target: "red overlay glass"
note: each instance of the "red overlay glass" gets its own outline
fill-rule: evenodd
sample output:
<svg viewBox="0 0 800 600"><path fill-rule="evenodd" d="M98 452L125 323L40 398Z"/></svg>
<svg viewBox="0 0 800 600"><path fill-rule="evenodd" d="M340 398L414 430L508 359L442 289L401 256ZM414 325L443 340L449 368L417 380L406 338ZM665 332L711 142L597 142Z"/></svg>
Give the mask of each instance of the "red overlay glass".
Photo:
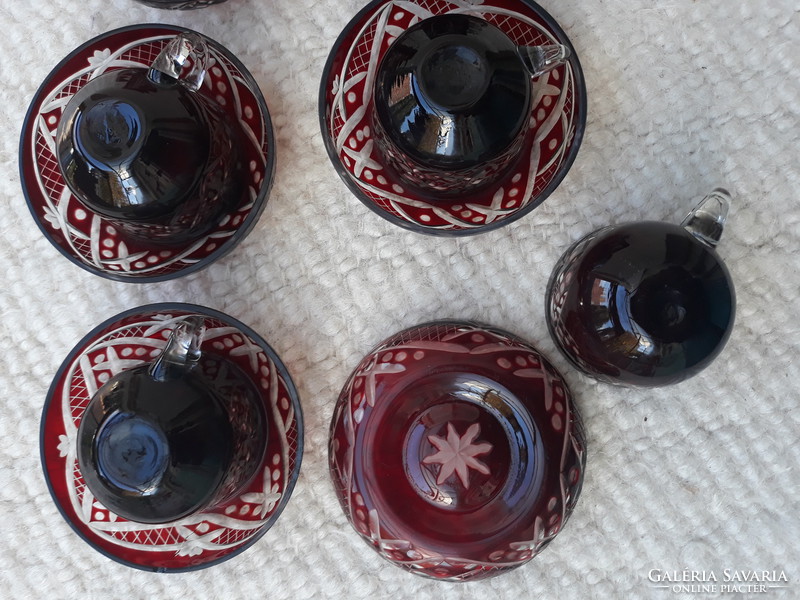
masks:
<svg viewBox="0 0 800 600"><path fill-rule="evenodd" d="M385 341L362 360L343 389L334 412L329 449L330 470L341 505L354 528L383 557L412 572L437 578L457 580L484 578L521 565L538 553L561 529L574 508L582 484L585 462L585 440L581 422L564 379L536 349L509 333L473 323L448 321L426 324L402 332Z"/></svg>

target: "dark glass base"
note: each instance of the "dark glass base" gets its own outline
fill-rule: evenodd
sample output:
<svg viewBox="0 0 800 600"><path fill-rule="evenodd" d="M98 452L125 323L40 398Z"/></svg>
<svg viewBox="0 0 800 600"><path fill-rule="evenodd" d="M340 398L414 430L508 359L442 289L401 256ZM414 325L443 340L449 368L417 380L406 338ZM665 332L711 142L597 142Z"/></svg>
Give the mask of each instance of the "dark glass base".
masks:
<svg viewBox="0 0 800 600"><path fill-rule="evenodd" d="M224 2L228 0L135 0L141 3L151 7L167 9L177 9L181 10L201 8Z"/></svg>
<svg viewBox="0 0 800 600"><path fill-rule="evenodd" d="M721 351L731 333L735 310L734 287L728 271L716 252L696 239L680 226L657 222L642 222L601 229L579 241L561 257L550 279L546 299L547 319L551 334L564 354L582 371L608 382L648 386L672 384L691 377L706 367Z"/></svg>

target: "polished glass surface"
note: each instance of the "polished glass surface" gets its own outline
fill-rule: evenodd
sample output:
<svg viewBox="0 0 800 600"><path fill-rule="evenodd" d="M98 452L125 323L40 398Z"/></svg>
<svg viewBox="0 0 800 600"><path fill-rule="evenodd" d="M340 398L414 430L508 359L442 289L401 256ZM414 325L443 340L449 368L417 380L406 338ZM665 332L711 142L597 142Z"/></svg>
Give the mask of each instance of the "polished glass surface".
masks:
<svg viewBox="0 0 800 600"><path fill-rule="evenodd" d="M443 15L423 20L399 36L383 58L377 76L375 105L379 122L389 139L403 152L426 166L454 169L473 167L498 156L514 142L527 121L531 99L531 76L521 60L516 47L502 31L484 20L466 15Z"/></svg>
<svg viewBox="0 0 800 600"><path fill-rule="evenodd" d="M700 372L720 353L733 327L735 308L734 286L727 268L714 250L684 227L662 222L643 222L610 227L596 232L579 241L560 260L551 279L548 294L548 321L551 332L561 349L574 364L589 374L617 383L653 386L679 382Z"/></svg>
<svg viewBox="0 0 800 600"><path fill-rule="evenodd" d="M302 462L303 442L302 407L289 374L270 346L254 330L224 314L202 306L179 303L162 303L133 308L106 320L83 337L66 357L54 377L46 399L40 431L40 450L46 484L57 509L79 538L111 560L149 572L172 573L193 571L219 564L253 546L277 521L291 498ZM183 322L202 318L206 328L201 344L178 344L193 349L187 356L202 353L192 370L221 402L234 439L232 459L216 493L203 509L178 520L154 523L136 522L119 517L93 491L77 458L76 428L91 409L93 395L119 374L145 364ZM142 432L145 447L170 439L171 433L158 428L150 416L139 411L135 419L118 418L129 422L116 428L115 446L132 430ZM134 488L150 487L150 475L161 471L159 456L151 464L145 460L144 469L133 474ZM171 398L165 398L159 412L168 410ZM166 373L156 371L158 377L168 374L174 365L167 365Z"/></svg>
<svg viewBox="0 0 800 600"><path fill-rule="evenodd" d="M130 69L115 72L87 84L75 98L74 112L69 112L60 140L61 166L70 186L80 191L82 199L98 213L108 217L126 219L146 219L166 215L175 210L186 196L194 190L202 179L210 148L208 116L194 97L179 86L158 86L148 76L147 71Z"/></svg>
<svg viewBox="0 0 800 600"><path fill-rule="evenodd" d="M330 469L341 505L354 527L383 557L414 573L442 579L475 579L496 575L529 561L562 529L579 496L585 464L585 441L580 419L563 378L534 348L509 333L472 323L444 321L421 325L393 336L364 358L347 383L337 403L331 428Z"/></svg>

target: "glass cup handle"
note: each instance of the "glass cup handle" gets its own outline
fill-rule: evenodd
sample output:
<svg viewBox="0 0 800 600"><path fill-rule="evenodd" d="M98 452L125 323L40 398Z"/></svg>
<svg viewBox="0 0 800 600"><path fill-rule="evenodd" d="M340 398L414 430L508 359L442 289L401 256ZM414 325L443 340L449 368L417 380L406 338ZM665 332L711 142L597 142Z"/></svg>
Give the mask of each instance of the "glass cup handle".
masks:
<svg viewBox="0 0 800 600"><path fill-rule="evenodd" d="M198 316L190 316L178 323L171 334L164 349L151 365L148 371L149 375L157 381L165 381L181 374L195 366L201 357L200 347L205 333L205 323L203 318Z"/></svg>
<svg viewBox="0 0 800 600"><path fill-rule="evenodd" d="M722 188L716 188L701 201L686 217L681 224L687 231L704 244L712 248L716 247L721 237L728 213L731 200L730 192Z"/></svg>
<svg viewBox="0 0 800 600"><path fill-rule="evenodd" d="M571 54L569 47L559 44L554 45L534 46L517 46L517 53L526 69L529 73L531 77L537 77L567 62Z"/></svg>
<svg viewBox="0 0 800 600"><path fill-rule="evenodd" d="M193 33L181 33L169 42L153 62L150 69L150 78L158 83L164 83L163 75L182 84L192 91L197 91L202 85L209 63L209 53L207 44L201 36ZM187 62L189 66L187 71Z"/></svg>

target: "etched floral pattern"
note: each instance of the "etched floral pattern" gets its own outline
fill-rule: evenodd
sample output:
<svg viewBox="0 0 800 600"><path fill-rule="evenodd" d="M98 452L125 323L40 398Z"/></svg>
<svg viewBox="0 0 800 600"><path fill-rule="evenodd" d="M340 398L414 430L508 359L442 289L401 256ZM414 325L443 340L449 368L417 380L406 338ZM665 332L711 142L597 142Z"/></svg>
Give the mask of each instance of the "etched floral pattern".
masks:
<svg viewBox="0 0 800 600"><path fill-rule="evenodd" d="M423 464L437 464L441 465L436 484L442 484L455 472L465 488L469 489L469 470L473 469L486 475L490 474L489 468L475 457L492 451L492 445L488 443L473 443L480 433L480 425L476 423L470 426L462 437L460 437L452 423L447 423L447 439L432 435L428 437L428 441L439 450L423 459Z"/></svg>
<svg viewBox="0 0 800 600"><path fill-rule="evenodd" d="M466 322L435 322L400 332L379 344L360 362L343 389L334 412L329 449L329 466L339 500L354 529L382 556L409 571L444 580L479 579L506 571L529 561L560 532L575 506L581 487L585 463L585 435L565 382L548 361L524 341L501 331ZM389 388L401 389L427 364L443 368L442 359L449 365L478 363L514 388L541 389L523 402L537 423L539 435L548 439L547 493L535 500L521 527L494 537L493 546L472 554L455 547L449 551L431 547L415 536L415 522L399 518L392 509L383 507L388 498L411 492L404 502L416 502L419 492L400 484L387 493L364 479L364 440L370 436L366 431L394 398L385 396ZM479 498L490 490L492 478L503 478L504 459L498 458L506 450L490 435L491 421L447 417L412 444L408 441L401 454L409 460L407 477L416 469L427 472L418 479L448 488L443 498ZM413 514L417 517L439 498L420 494L423 504L416 504ZM458 500L437 514L443 519L460 514ZM375 458L377 451L371 438L369 454ZM399 433L410 441L412 428ZM393 457L391 450L380 457Z"/></svg>
<svg viewBox="0 0 800 600"><path fill-rule="evenodd" d="M325 73L324 89L327 95L323 108L326 120L323 129L330 157L358 197L378 213L399 225L432 233L476 232L517 218L544 200L568 170L580 145L587 107L581 101L583 90L580 74L570 63L538 78L535 83L530 120L533 129L529 132L530 142L511 171L501 179L451 205L433 202L402 185L386 165L370 128L373 98L372 83L384 52L398 35L424 18L447 13L474 13L501 28L519 45L563 43L536 11L521 3L497 6L485 2L424 0L406 1L388 0L378 4L360 20L354 20L347 28L352 34L332 50L333 68Z"/></svg>

